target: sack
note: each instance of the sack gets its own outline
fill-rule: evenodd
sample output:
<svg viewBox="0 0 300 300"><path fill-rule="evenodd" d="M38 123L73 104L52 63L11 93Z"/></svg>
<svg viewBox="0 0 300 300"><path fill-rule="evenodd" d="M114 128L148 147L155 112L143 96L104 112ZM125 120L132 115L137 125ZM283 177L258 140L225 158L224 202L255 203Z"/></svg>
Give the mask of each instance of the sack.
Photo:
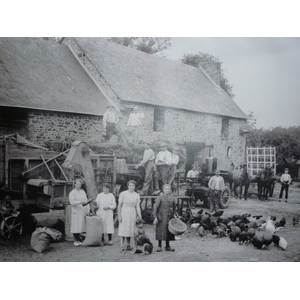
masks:
<svg viewBox="0 0 300 300"><path fill-rule="evenodd" d="M51 240L51 236L47 233L44 230L48 228L38 228L32 233L31 240L31 245L32 249L39 253L41 253L49 249L50 242Z"/></svg>
<svg viewBox="0 0 300 300"><path fill-rule="evenodd" d="M51 238L50 242L58 242L62 240L62 233L59 231L53 228L45 228L45 231Z"/></svg>
<svg viewBox="0 0 300 300"><path fill-rule="evenodd" d="M49 249L49 246L51 242L57 242L61 240L62 238L62 233L57 230L50 228L44 227L36 229L32 234L31 239L31 246L33 250L40 253L45 251Z"/></svg>
<svg viewBox="0 0 300 300"><path fill-rule="evenodd" d="M103 224L103 219L99 216L86 216L86 237L84 241L82 242L82 246L99 246L102 244Z"/></svg>

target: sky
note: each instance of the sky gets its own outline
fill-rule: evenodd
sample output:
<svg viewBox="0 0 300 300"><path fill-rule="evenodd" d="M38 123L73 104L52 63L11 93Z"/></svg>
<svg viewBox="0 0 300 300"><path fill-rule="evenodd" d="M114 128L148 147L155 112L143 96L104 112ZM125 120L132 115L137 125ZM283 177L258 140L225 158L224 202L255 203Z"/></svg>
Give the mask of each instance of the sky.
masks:
<svg viewBox="0 0 300 300"><path fill-rule="evenodd" d="M257 119L256 128L261 128L268 129L279 126L283 127L300 126L300 38L278 37L207 37L172 37L171 42L171 49L164 51L168 59L179 60L185 54L196 54L200 52L208 53L218 58L222 63L222 67L225 72L225 76L233 87L234 100L247 115L252 111Z"/></svg>

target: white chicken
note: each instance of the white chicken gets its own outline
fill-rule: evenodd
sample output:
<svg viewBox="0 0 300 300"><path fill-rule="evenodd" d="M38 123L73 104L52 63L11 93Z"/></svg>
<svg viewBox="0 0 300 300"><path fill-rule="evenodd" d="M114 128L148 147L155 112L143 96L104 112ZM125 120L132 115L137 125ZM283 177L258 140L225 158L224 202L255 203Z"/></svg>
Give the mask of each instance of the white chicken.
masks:
<svg viewBox="0 0 300 300"><path fill-rule="evenodd" d="M286 240L282 237L280 237L279 243L279 247L283 250L285 250L288 244Z"/></svg>
<svg viewBox="0 0 300 300"><path fill-rule="evenodd" d="M280 229L280 227L275 228L275 221L271 220L271 217L268 213L268 217L265 224L266 224L265 226L266 232L271 233L272 235L279 231Z"/></svg>

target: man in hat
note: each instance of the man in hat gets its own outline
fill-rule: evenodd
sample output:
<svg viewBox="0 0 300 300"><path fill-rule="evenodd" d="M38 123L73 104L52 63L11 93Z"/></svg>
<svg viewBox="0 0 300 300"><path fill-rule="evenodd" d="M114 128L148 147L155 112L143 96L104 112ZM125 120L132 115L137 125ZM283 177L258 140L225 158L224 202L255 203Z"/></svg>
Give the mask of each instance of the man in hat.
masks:
<svg viewBox="0 0 300 300"><path fill-rule="evenodd" d="M106 142L110 140L111 137L115 134L115 135L119 135L119 133L116 127L116 125L119 121L119 119L117 115L115 113L112 106L108 106L106 112L104 113L103 120L103 126L106 131L106 133L104 137Z"/></svg>
<svg viewBox="0 0 300 300"><path fill-rule="evenodd" d="M163 185L167 183L167 177L170 165L171 165L171 153L167 150L167 146L164 142L161 145L161 150L157 155L155 160L154 173L154 179L153 177L154 183L154 188L155 190L153 194L155 194L155 195L160 193L159 181L162 181Z"/></svg>
<svg viewBox="0 0 300 300"><path fill-rule="evenodd" d="M175 177L176 171L177 166L179 162L179 157L178 152L179 154L179 149L176 145L174 148L173 146L173 150L171 154L171 161L168 172L167 179L167 183L172 185L173 181Z"/></svg>
<svg viewBox="0 0 300 300"><path fill-rule="evenodd" d="M137 106L135 106L132 113L130 115L127 124L127 131L129 135L132 135L134 132L134 143L136 143L138 139L139 131L139 129L142 123L142 121L145 117L143 112L141 112Z"/></svg>
<svg viewBox="0 0 300 300"><path fill-rule="evenodd" d="M139 195L146 195L150 194L150 191L153 187L153 179L154 165L155 155L153 151L150 147L150 142L145 142L144 148L145 147L143 158L141 162L136 166L136 170L140 167L144 167L145 171L145 181L144 181L142 190Z"/></svg>

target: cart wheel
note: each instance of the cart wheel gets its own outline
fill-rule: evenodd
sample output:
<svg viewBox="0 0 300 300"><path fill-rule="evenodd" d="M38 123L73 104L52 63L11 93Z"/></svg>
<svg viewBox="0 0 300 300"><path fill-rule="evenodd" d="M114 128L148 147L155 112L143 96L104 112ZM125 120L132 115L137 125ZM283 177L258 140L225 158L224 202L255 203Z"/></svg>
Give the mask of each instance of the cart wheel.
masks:
<svg viewBox="0 0 300 300"><path fill-rule="evenodd" d="M231 192L229 187L225 186L224 187L222 191L221 196L221 197L220 201L219 206L224 209L228 207L229 205L230 196Z"/></svg>
<svg viewBox="0 0 300 300"><path fill-rule="evenodd" d="M21 235L23 230L23 226L22 223L18 217L12 216L8 216L10 217L6 217L1 223L1 234L6 240L12 239L17 236Z"/></svg>

